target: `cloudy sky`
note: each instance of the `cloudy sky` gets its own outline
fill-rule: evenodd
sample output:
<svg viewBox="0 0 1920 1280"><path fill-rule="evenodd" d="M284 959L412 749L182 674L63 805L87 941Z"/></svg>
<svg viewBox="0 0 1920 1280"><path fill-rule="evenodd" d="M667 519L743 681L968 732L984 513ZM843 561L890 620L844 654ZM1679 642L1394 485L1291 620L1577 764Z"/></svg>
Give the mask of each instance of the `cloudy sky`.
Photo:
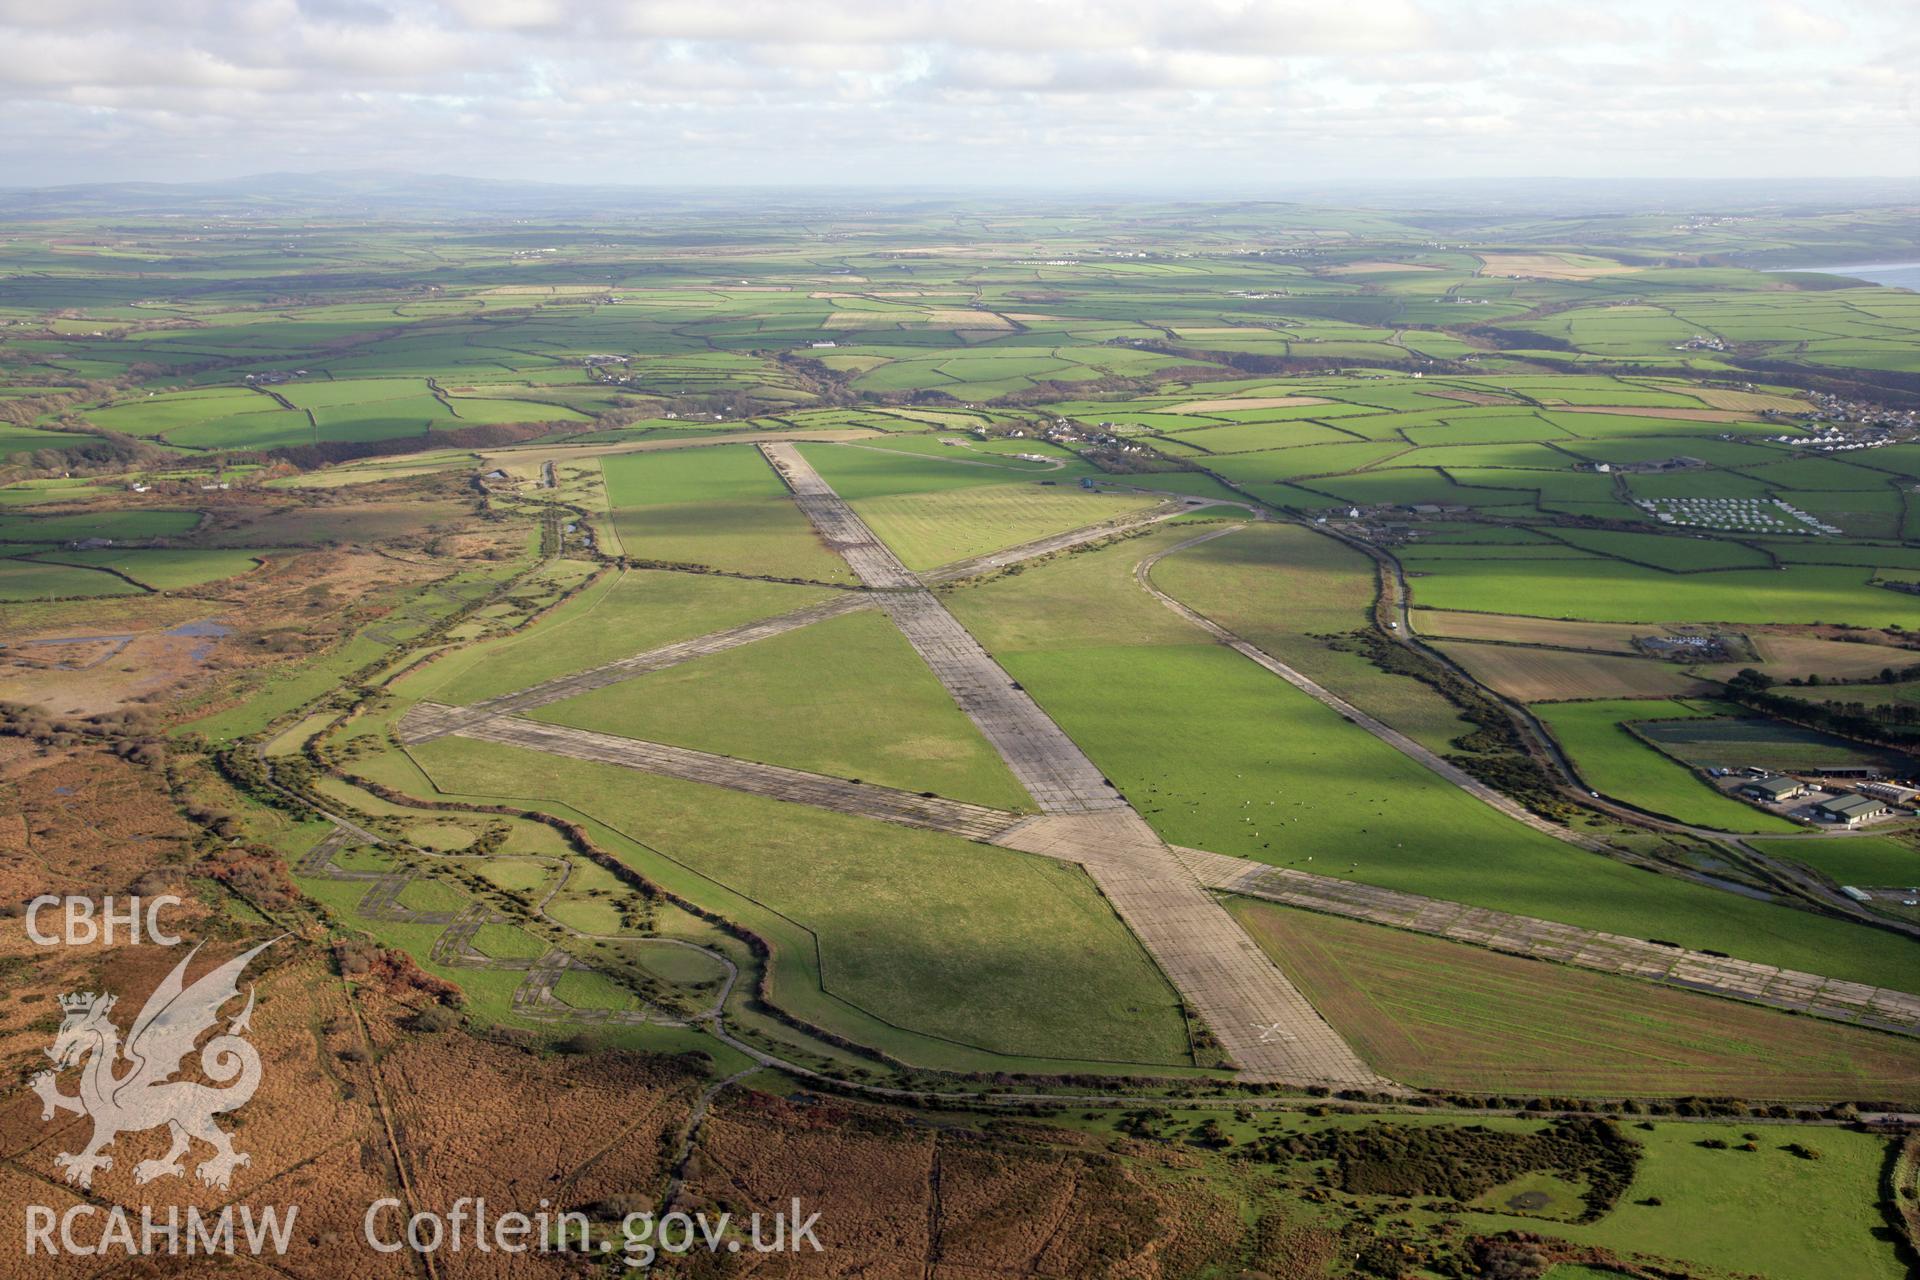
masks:
<svg viewBox="0 0 1920 1280"><path fill-rule="evenodd" d="M841 0L0 0L0 187L121 179L219 178L263 171L370 168L639 185L756 183L1099 186L1256 193L1300 182L1548 175L1586 177L1912 176L1920 172L1920 11L1912 0Z"/></svg>

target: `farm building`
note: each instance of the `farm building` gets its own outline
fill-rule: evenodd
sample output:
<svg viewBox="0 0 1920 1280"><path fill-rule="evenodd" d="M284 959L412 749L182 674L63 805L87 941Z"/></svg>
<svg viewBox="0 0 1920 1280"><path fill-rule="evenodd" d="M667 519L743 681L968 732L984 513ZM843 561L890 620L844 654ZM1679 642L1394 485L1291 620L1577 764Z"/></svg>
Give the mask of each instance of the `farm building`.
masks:
<svg viewBox="0 0 1920 1280"><path fill-rule="evenodd" d="M1885 813L1888 807L1884 802L1859 794L1848 794L1814 804L1813 811L1820 819L1852 827L1869 818Z"/></svg>
<svg viewBox="0 0 1920 1280"><path fill-rule="evenodd" d="M1775 776L1756 779L1742 785L1739 789L1744 796L1766 803L1780 803L1806 794L1809 789L1806 784L1795 778L1783 776Z"/></svg>

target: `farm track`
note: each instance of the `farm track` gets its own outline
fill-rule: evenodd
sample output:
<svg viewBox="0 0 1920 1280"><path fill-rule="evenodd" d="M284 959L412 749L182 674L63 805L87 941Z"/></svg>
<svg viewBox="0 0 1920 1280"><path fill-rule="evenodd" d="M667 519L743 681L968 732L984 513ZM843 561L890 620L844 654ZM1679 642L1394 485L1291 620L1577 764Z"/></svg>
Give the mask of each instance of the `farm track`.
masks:
<svg viewBox="0 0 1920 1280"><path fill-rule="evenodd" d="M1094 764L871 531L791 444L767 443L760 448L816 528L867 585L888 591L887 612L1037 802L1043 813L1000 839L1007 846L1080 862L1192 1009L1201 1017L1245 1078L1379 1089L1398 1088L1368 1068L1108 782Z"/></svg>

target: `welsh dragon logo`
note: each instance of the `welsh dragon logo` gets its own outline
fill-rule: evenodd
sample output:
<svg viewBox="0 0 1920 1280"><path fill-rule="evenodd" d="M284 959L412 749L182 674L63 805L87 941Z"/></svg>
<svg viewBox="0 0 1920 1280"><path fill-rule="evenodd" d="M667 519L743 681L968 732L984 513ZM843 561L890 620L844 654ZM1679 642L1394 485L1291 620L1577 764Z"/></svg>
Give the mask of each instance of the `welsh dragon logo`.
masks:
<svg viewBox="0 0 1920 1280"><path fill-rule="evenodd" d="M45 1050L56 1066L35 1076L30 1085L43 1102L42 1121L63 1110L93 1118L92 1138L81 1153L58 1153L53 1163L64 1170L66 1181L87 1189L98 1171L112 1169L112 1158L103 1153L119 1134L168 1126L172 1144L162 1159L141 1161L134 1170L137 1184L184 1173L181 1161L196 1138L213 1149L213 1155L198 1165L195 1174L208 1186L227 1189L234 1169L249 1163L249 1156L234 1149L230 1135L215 1124L214 1117L241 1108L254 1094L262 1077L259 1053L245 1039L254 1003L251 987L241 1011L200 1049L199 1066L206 1077L224 1088L174 1078L202 1033L219 1022L221 1007L237 997L240 975L270 941L245 952L187 985L184 976L199 946L190 951L152 993L131 1026L125 1045L108 1015L118 1000L111 994L86 992L59 997L64 1017L52 1046ZM60 1093L58 1074L79 1066L79 1094Z"/></svg>

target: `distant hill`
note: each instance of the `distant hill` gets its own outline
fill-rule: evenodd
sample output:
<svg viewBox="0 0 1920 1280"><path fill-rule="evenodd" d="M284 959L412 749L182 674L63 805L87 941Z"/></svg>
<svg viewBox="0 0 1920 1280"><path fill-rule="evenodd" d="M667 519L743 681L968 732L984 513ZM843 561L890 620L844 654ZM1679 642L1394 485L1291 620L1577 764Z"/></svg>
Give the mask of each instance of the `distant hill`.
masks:
<svg viewBox="0 0 1920 1280"><path fill-rule="evenodd" d="M1260 191L1198 193L1172 200L1165 191L1039 191L915 188L853 184L811 187L687 186L643 172L633 183L558 183L370 170L270 173L214 181L93 183L32 188L0 186L0 219L135 216L267 217L280 216L580 219L711 208L741 211L883 209L894 212L959 204L1032 208L1109 202L1170 210L1219 202L1265 206L1277 203L1393 211L1439 234L1508 229L1529 218L1579 213L1597 221L1687 211L1761 211L1790 217L1838 207L1920 206L1920 182L1907 179L1830 180L1817 183L1783 180L1618 180L1531 178L1404 182L1317 182L1304 179Z"/></svg>
<svg viewBox="0 0 1920 1280"><path fill-rule="evenodd" d="M348 216L418 214L547 216L617 210L629 211L678 203L639 187L591 187L471 178L448 175L412 175L373 171L271 173L218 181L174 183L137 182L84 184L39 188L0 188L0 216L15 218L130 214L155 215L234 216L314 212Z"/></svg>
<svg viewBox="0 0 1920 1280"><path fill-rule="evenodd" d="M579 219L725 206L758 210L844 208L852 201L867 207L910 208L928 201L964 198L964 193L923 191L907 193L858 188L746 188L691 189L633 184L568 184L360 170L307 173L270 173L213 181L172 183L142 182L80 184L37 188L0 187L0 219L120 216L264 217L299 215L346 217L550 218Z"/></svg>

